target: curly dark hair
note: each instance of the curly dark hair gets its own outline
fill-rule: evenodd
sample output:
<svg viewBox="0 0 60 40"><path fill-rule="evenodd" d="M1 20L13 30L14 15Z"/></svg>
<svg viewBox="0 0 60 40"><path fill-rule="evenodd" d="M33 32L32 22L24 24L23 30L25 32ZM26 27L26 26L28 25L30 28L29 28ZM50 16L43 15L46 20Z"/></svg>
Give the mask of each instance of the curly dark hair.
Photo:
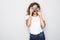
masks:
<svg viewBox="0 0 60 40"><path fill-rule="evenodd" d="M36 2L34 2L30 4L27 10L27 15L30 15L30 7L33 7L33 5L37 5L38 8L41 9L38 3ZM32 15L33 17L33 12Z"/></svg>

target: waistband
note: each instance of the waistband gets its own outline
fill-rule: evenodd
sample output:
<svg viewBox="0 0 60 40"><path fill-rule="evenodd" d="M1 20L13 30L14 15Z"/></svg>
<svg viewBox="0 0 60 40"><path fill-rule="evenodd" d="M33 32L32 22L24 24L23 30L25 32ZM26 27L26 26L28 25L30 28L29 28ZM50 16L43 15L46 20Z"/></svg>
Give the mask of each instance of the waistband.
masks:
<svg viewBox="0 0 60 40"><path fill-rule="evenodd" d="M36 35L44 34L44 31L43 31L38 34ZM37 36L35 35L30 33L30 35Z"/></svg>

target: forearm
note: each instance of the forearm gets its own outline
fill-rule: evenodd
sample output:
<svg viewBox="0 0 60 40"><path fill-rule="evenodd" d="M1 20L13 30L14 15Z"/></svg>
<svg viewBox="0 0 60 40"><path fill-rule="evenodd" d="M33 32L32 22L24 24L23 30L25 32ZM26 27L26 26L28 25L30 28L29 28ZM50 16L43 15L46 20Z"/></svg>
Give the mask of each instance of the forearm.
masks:
<svg viewBox="0 0 60 40"><path fill-rule="evenodd" d="M45 26L45 21L42 16L41 14L40 16L40 23L42 24L40 24L43 29Z"/></svg>
<svg viewBox="0 0 60 40"><path fill-rule="evenodd" d="M27 26L29 27L31 23L32 16L30 15L27 21Z"/></svg>

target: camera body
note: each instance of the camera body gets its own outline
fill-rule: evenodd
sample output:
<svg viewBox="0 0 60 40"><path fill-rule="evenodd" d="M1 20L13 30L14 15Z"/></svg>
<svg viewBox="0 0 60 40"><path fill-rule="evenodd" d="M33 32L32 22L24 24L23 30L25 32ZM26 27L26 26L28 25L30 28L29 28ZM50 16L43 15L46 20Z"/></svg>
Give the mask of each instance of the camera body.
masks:
<svg viewBox="0 0 60 40"><path fill-rule="evenodd" d="M37 8L32 9L35 11L33 12L37 12Z"/></svg>

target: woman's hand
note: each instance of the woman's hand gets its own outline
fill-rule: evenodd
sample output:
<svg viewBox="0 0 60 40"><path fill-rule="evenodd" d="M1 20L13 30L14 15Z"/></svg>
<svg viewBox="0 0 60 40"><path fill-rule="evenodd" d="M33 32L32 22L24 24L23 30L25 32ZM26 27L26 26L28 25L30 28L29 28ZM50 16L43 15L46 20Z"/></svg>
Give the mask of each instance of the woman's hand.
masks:
<svg viewBox="0 0 60 40"><path fill-rule="evenodd" d="M30 7L30 15L32 15L33 9L34 8Z"/></svg>
<svg viewBox="0 0 60 40"><path fill-rule="evenodd" d="M37 12L39 16L42 16L41 10L39 8L37 9L38 11Z"/></svg>

